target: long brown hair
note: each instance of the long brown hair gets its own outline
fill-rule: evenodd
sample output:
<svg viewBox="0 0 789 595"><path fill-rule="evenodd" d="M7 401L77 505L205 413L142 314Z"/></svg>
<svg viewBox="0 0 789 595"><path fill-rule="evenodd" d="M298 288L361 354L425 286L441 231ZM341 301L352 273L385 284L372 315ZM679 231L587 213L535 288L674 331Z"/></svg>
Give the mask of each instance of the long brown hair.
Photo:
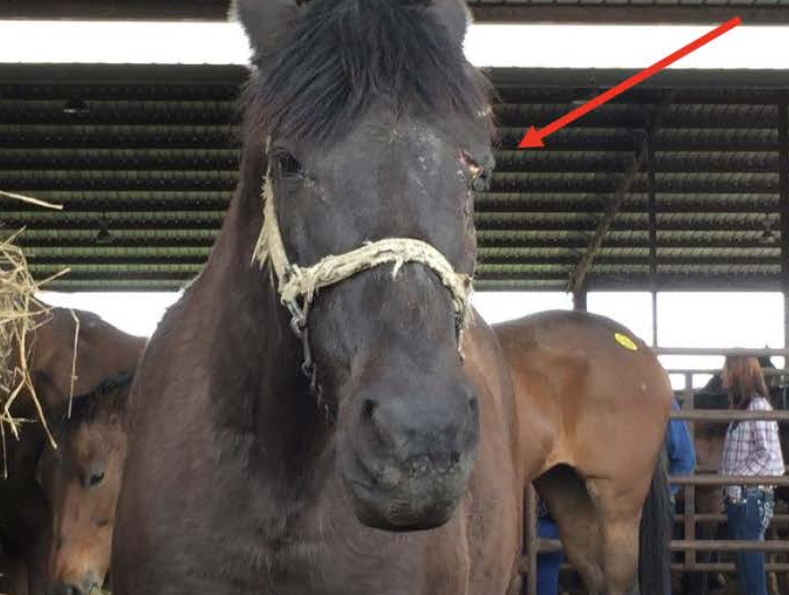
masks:
<svg viewBox="0 0 789 595"><path fill-rule="evenodd" d="M727 357L721 374L723 385L728 391L730 395L732 408L745 409L749 406L754 396L761 396L769 401L769 395L759 361L756 357L741 355L732 355Z"/></svg>

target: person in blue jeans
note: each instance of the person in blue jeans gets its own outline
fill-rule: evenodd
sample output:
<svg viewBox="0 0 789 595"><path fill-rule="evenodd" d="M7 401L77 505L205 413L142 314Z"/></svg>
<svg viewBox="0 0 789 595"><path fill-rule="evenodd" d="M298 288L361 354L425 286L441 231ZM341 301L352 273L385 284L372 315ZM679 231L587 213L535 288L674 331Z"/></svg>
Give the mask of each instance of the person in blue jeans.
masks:
<svg viewBox="0 0 789 595"><path fill-rule="evenodd" d="M669 475L689 475L693 473L696 463L695 449L686 424L683 420L671 419L667 426L665 439L667 454ZM672 505L674 511L676 496L679 486L671 484L670 493ZM676 399L672 399L671 411L681 411L680 406Z"/></svg>
<svg viewBox="0 0 789 595"><path fill-rule="evenodd" d="M777 421L753 420L731 421L726 433L719 473L724 476L780 476L784 474L784 465ZM767 480L764 485L751 486L727 485L724 489L728 531L730 539L763 541L774 512L774 496L772 487ZM754 357L744 356L731 356L726 359L722 374L723 385L729 393L731 408L736 410L768 412L772 410L769 400L769 395L758 360ZM762 550L736 553L737 580L741 592L748 595L767 595L765 571L765 555Z"/></svg>
<svg viewBox="0 0 789 595"><path fill-rule="evenodd" d="M558 587L560 566L563 560L563 554L560 550L556 552L549 552L539 553L537 557L537 595L557 595ZM559 539L558 527L550 514L544 501L539 498L537 508L537 534L539 538L550 539Z"/></svg>
<svg viewBox="0 0 789 595"><path fill-rule="evenodd" d="M668 473L675 476L692 474L695 468L696 462L695 449L686 424L683 420L673 419L668 422L666 430L665 441L668 469ZM672 534L672 538L681 538L681 529L675 525L674 520L676 512L676 495L680 487L671 483L670 488L670 503ZM676 399L672 399L671 410L680 412L681 408ZM667 578L666 584L670 584L670 577ZM671 595L670 589L666 595Z"/></svg>
<svg viewBox="0 0 789 595"><path fill-rule="evenodd" d="M774 507L774 496L772 490L758 489L744 489L742 499L727 497L726 506L728 534L730 539L743 540L756 540L763 541L773 515ZM755 551L736 553L737 580L741 593L749 595L767 595L765 568L765 555L763 551Z"/></svg>

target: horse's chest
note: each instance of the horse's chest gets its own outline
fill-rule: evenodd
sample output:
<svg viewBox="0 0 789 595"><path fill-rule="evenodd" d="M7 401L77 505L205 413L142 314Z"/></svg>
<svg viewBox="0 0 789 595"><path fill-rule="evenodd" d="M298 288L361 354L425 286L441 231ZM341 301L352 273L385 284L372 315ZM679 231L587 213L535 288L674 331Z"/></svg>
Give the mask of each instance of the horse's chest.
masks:
<svg viewBox="0 0 789 595"><path fill-rule="evenodd" d="M405 534L397 535L356 526L349 530L350 522L327 528L320 539L293 543L276 551L271 551L266 558L264 572L271 595L418 595L463 595L466 591L468 572L466 550L457 540L440 539L430 544L424 534Z"/></svg>
<svg viewBox="0 0 789 595"><path fill-rule="evenodd" d="M368 556L359 555L354 557L351 551L346 548L337 548L331 551L327 545L304 544L291 546L287 550L270 555L265 572L271 595L329 595L373 593L390 593L383 588L386 583L397 579L390 574L384 561L379 561L378 567L372 564Z"/></svg>

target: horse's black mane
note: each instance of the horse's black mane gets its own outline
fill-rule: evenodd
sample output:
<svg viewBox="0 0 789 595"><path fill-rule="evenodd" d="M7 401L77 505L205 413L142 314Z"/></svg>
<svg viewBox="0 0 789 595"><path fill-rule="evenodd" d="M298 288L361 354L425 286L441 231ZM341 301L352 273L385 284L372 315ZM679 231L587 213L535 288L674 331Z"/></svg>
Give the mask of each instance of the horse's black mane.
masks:
<svg viewBox="0 0 789 595"><path fill-rule="evenodd" d="M426 10L431 0L315 0L307 5L302 17L270 56L261 60L265 67L249 88L251 108L247 119L258 133L282 135L293 140L309 138L318 142L346 133L354 122L376 101L387 101L397 113L441 116L456 114L472 119L478 118L489 106L489 85L482 75L469 65L457 40L451 40L447 30Z"/></svg>
<svg viewBox="0 0 789 595"><path fill-rule="evenodd" d="M92 423L103 406L111 411L123 411L126 405L127 387L131 384L134 374L134 370L128 370L112 376L106 379L91 391L73 398L70 417L68 412L64 414L55 429L55 437L60 440L68 431L85 424Z"/></svg>

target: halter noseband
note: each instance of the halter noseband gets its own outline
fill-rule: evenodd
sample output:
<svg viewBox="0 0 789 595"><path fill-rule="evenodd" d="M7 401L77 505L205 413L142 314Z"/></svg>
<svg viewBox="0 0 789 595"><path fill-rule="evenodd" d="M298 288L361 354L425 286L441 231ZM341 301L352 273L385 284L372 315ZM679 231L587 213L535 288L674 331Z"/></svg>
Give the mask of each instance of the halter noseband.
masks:
<svg viewBox="0 0 789 595"><path fill-rule="evenodd" d="M326 256L312 266L302 268L288 260L278 223L269 163L263 182L263 224L253 258L263 267L269 261L273 275L277 278L276 287L282 303L291 314L290 328L301 341L303 349L302 371L310 380L311 391L320 399L321 393L308 336L308 318L311 305L317 292L322 288L337 284L360 273L388 263L393 263L392 280L396 278L403 265L407 263L420 263L431 269L451 295L454 312L459 355L462 359L463 331L469 326L472 316L470 301L472 290L472 277L456 272L447 259L433 246L423 241L410 238L389 238L373 242L366 242L362 246L342 254Z"/></svg>

